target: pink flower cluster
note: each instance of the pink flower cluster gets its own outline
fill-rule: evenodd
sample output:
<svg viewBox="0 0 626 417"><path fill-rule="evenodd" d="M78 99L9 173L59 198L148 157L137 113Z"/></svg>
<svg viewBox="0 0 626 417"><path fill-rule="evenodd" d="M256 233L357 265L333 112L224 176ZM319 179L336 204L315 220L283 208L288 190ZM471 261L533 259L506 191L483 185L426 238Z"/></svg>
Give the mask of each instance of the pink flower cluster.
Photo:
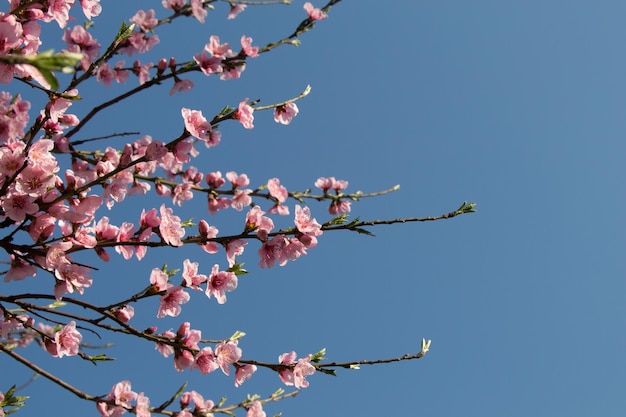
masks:
<svg viewBox="0 0 626 417"><path fill-rule="evenodd" d="M70 321L69 323L49 337L43 337L43 343L45 348L53 357L73 356L77 355L79 350L82 339L82 335L76 330L76 325L75 321Z"/></svg>
<svg viewBox="0 0 626 417"><path fill-rule="evenodd" d="M334 190L337 197L333 199L328 210L330 214L337 215L337 214L348 213L351 211L351 202L344 199L339 198L341 195L341 191L348 187L348 181L342 180L337 180L333 177L325 178L321 177L315 182L315 186L323 190L325 196L328 196L330 190Z"/></svg>
<svg viewBox="0 0 626 417"><path fill-rule="evenodd" d="M157 343L156 349L165 357L174 356L174 368L181 373L185 368L197 369L204 375L211 373L219 369L228 377L231 373L231 366L235 366L235 385L239 386L253 374L257 368L253 365L238 363L242 355L242 351L236 340L229 340L216 344L214 351L210 346L206 346L201 349L198 344L201 340L201 331L190 329L190 322L183 322L175 334L172 330L165 331L161 336L171 341L171 344Z"/></svg>
<svg viewBox="0 0 626 417"><path fill-rule="evenodd" d="M302 358L298 359L295 351L282 354L278 357L279 363L286 366L278 371L281 381L288 386L294 386L297 388L305 388L309 386L309 382L305 378L315 373L315 367L310 363L311 359L311 355L308 355Z"/></svg>
<svg viewBox="0 0 626 417"><path fill-rule="evenodd" d="M150 417L150 405L149 398L144 395L143 392L138 394L131 390L131 382L124 380L114 385L109 393L105 398L105 401L101 401L97 403L97 409L103 417L118 417L131 410L139 417ZM133 407L133 401L135 404Z"/></svg>
<svg viewBox="0 0 626 417"><path fill-rule="evenodd" d="M242 35L240 41L242 50L237 54L235 54L228 43L221 43L218 36L212 35L201 53L194 55L194 59L203 73L208 76L212 74L219 74L221 80L240 78L241 74L245 69L246 63L245 58L249 57L253 58L258 56L259 48L252 46L252 38Z"/></svg>

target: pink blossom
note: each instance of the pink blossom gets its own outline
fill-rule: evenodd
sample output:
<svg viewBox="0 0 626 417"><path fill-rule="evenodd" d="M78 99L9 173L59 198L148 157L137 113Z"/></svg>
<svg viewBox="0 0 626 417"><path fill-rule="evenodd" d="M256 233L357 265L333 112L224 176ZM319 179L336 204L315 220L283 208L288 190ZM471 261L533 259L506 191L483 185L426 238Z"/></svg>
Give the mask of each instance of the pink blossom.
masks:
<svg viewBox="0 0 626 417"><path fill-rule="evenodd" d="M283 216L289 215L290 212L288 207L285 205L278 203L276 203L276 204L269 209L268 208L268 213L271 214L277 214Z"/></svg>
<svg viewBox="0 0 626 417"><path fill-rule="evenodd" d="M314 7L310 2L306 2L303 7L309 16L309 17L312 21L323 20L327 18L327 14L320 9L318 8L314 8Z"/></svg>
<svg viewBox="0 0 626 417"><path fill-rule="evenodd" d="M100 401L102 402L97 402L97 409L103 417L120 417L127 411L123 407L111 405L106 402Z"/></svg>
<svg viewBox="0 0 626 417"><path fill-rule="evenodd" d="M64 293L73 293L75 289L80 294L84 294L84 288L90 287L92 283L92 278L89 273L90 269L84 266L68 263L61 263L54 272L57 279L54 292L57 299L61 298Z"/></svg>
<svg viewBox="0 0 626 417"><path fill-rule="evenodd" d="M277 178L272 178L267 182L269 192L271 196L275 198L279 203L285 202L288 196L287 190L284 186L280 185L280 180Z"/></svg>
<svg viewBox="0 0 626 417"><path fill-rule="evenodd" d="M260 401L254 401L247 410L246 417L266 417L266 413L263 410L262 405Z"/></svg>
<svg viewBox="0 0 626 417"><path fill-rule="evenodd" d="M140 217L140 226L142 229L149 228L154 228L160 226L160 219L157 214L156 209L153 208L148 211L142 210Z"/></svg>
<svg viewBox="0 0 626 417"><path fill-rule="evenodd" d="M22 280L27 276L36 276L37 269L35 266L28 263L22 259L12 254L10 256L11 262L11 266L9 270L6 274L4 280L6 282L13 280L17 281Z"/></svg>
<svg viewBox="0 0 626 417"><path fill-rule="evenodd" d="M221 133L219 130L215 129L210 132L209 138L208 140L204 142L206 147L208 148L216 146L220 143L221 137Z"/></svg>
<svg viewBox="0 0 626 417"><path fill-rule="evenodd" d="M306 249L308 247L312 247L310 242L306 245L302 241L302 236L299 238L291 238L286 240L286 244L282 252L282 257L288 260L293 261L299 258L299 257L307 254ZM306 237L306 235L303 236Z"/></svg>
<svg viewBox="0 0 626 417"><path fill-rule="evenodd" d="M348 213L351 211L351 202L345 200L337 199L332 201L328 209L329 213L333 215Z"/></svg>
<svg viewBox="0 0 626 417"><path fill-rule="evenodd" d="M298 361L293 369L294 385L297 388L305 388L309 386L308 382L305 378L315 373L315 367L310 363L311 355L307 355L309 356L299 359Z"/></svg>
<svg viewBox="0 0 626 417"><path fill-rule="evenodd" d="M142 31L146 32L155 27L158 23L154 9L151 9L146 12L142 10L137 11L137 12L130 20L131 22L136 24Z"/></svg>
<svg viewBox="0 0 626 417"><path fill-rule="evenodd" d="M205 179L206 183L213 189L217 189L221 187L225 184L225 180L222 176L220 171L215 171L217 172L211 172L206 174Z"/></svg>
<svg viewBox="0 0 626 417"><path fill-rule="evenodd" d="M124 380L114 385L109 393L106 398L106 400L111 401L117 406L122 407L126 409L131 409L132 407L131 402L137 400L137 394L131 390L131 384L128 380Z"/></svg>
<svg viewBox="0 0 626 417"><path fill-rule="evenodd" d="M295 219L295 224L298 230L302 233L307 235L318 236L322 234L321 226L315 219L311 219L310 210L308 206L303 208L297 204L296 208Z"/></svg>
<svg viewBox="0 0 626 417"><path fill-rule="evenodd" d="M244 11L247 6L243 4L235 4L231 3L230 6L230 10L227 16L227 19L234 19L240 13Z"/></svg>
<svg viewBox="0 0 626 417"><path fill-rule="evenodd" d="M110 64L104 62L98 69L96 79L97 81L102 83L107 86L111 86L113 80L115 80L117 75L116 71L110 67Z"/></svg>
<svg viewBox="0 0 626 417"><path fill-rule="evenodd" d="M109 217L104 216L96 223L95 230L97 239L112 240L117 239L119 232L119 227L109 224Z"/></svg>
<svg viewBox="0 0 626 417"><path fill-rule="evenodd" d="M250 378L255 371L256 373L257 367L254 365L249 364L241 365L235 364L236 371L235 376L235 386L237 387L241 386L244 382Z"/></svg>
<svg viewBox="0 0 626 417"><path fill-rule="evenodd" d="M135 233L135 229L133 224L128 222L124 222L121 226L119 230L116 241L119 242L130 242L134 237ZM115 251L123 256L126 261L131 258L133 254L133 247L126 245L119 245L115 247Z"/></svg>
<svg viewBox="0 0 626 417"><path fill-rule="evenodd" d="M242 239L234 239L236 240L231 240L227 243L226 248L226 256L230 267L235 264L235 257L243 254L244 248L248 242Z"/></svg>
<svg viewBox="0 0 626 417"><path fill-rule="evenodd" d="M225 343L223 342L217 345L215 350L216 360L219 366L222 370L225 375L230 376L230 370L229 365L236 363L240 359L242 355L242 351L237 345L237 341L229 341Z"/></svg>
<svg viewBox="0 0 626 417"><path fill-rule="evenodd" d="M296 104L292 102L281 106L277 106L274 111L274 118L275 122L280 123L286 125L290 124L292 120L299 112L299 110Z"/></svg>
<svg viewBox="0 0 626 417"><path fill-rule="evenodd" d="M194 87L194 83L190 80L186 79L176 79L175 82L170 91L169 94L171 96L178 92L184 93L187 92Z"/></svg>
<svg viewBox="0 0 626 417"><path fill-rule="evenodd" d="M230 57L234 55L228 43L220 44L220 40L218 36L212 35L210 39L209 43L206 44L204 49L211 54L211 56L218 58L222 58Z"/></svg>
<svg viewBox="0 0 626 417"><path fill-rule="evenodd" d="M248 56L252 58L258 57L259 46L252 47L252 38L242 35L241 40L242 49L244 53Z"/></svg>
<svg viewBox="0 0 626 417"><path fill-rule="evenodd" d="M203 5L203 0L191 0L191 8L193 16L201 23L205 23L205 17L207 16L207 12L204 8Z"/></svg>
<svg viewBox="0 0 626 417"><path fill-rule="evenodd" d="M17 48L23 43L23 32L22 25L17 20L15 16L11 14L7 15L3 13L0 17L0 38L3 42L0 42L0 53L4 55Z"/></svg>
<svg viewBox="0 0 626 417"><path fill-rule="evenodd" d="M169 279L167 273L158 268L153 268L153 269L150 275L150 283L155 287L158 292L165 291L173 285L168 282Z"/></svg>
<svg viewBox="0 0 626 417"><path fill-rule="evenodd" d="M225 209L231 206L231 202L230 199L226 198L216 198L212 193L209 197L208 202L208 207L210 214L214 214L218 211L224 209Z"/></svg>
<svg viewBox="0 0 626 417"><path fill-rule="evenodd" d="M116 318L121 321L125 323L129 321L134 315L134 309L133 307L129 305L125 305L125 306L119 309L114 310L113 313Z"/></svg>
<svg viewBox="0 0 626 417"><path fill-rule="evenodd" d="M133 72L138 78L139 84L142 85L146 83L151 77L149 70L154 66L152 63L149 63L142 65L140 63L137 59L133 64Z"/></svg>
<svg viewBox="0 0 626 417"><path fill-rule="evenodd" d="M137 417L150 417L151 415L150 410L149 412L150 407L150 403L149 398L142 392L137 395L135 412Z"/></svg>
<svg viewBox="0 0 626 417"><path fill-rule="evenodd" d="M81 61L81 67L83 70L87 70L91 64L99 55L101 45L91 35L83 26L77 25L71 31L68 27L65 31L62 39L67 43L68 49L69 52L80 53L83 55Z"/></svg>
<svg viewBox="0 0 626 417"><path fill-rule="evenodd" d="M219 232L217 228L208 224L205 220L201 220L198 224L198 228L200 235L201 239L211 239L216 237ZM212 254L217 253L218 249L218 244L215 242L207 241L204 243L199 243L205 252Z"/></svg>
<svg viewBox="0 0 626 417"><path fill-rule="evenodd" d="M235 210L240 211L245 207L250 206L252 202L252 198L250 196L251 190L247 189L241 190L237 189L239 190L235 190L232 200L231 205Z"/></svg>
<svg viewBox="0 0 626 417"><path fill-rule="evenodd" d="M258 251L258 253L261 259L258 265L262 268L272 268L277 261L281 267L286 264L287 260L283 252L287 243L287 241L284 235L276 235L269 240L263 243Z"/></svg>
<svg viewBox="0 0 626 417"><path fill-rule="evenodd" d="M182 183L184 184L179 184L174 188L173 193L173 203L179 206L182 206L183 202L193 199L192 184L188 183Z"/></svg>
<svg viewBox="0 0 626 417"><path fill-rule="evenodd" d="M46 253L45 266L48 270L53 270L62 264L66 264L70 262L65 253L73 247L73 243L68 241L61 241L53 244L49 247Z"/></svg>
<svg viewBox="0 0 626 417"><path fill-rule="evenodd" d="M216 298L219 304L224 304L226 301L226 292L231 292L237 288L238 281L237 277L233 272L219 271L219 265L215 264L212 269L212 272L208 280L206 292L207 297L211 298L212 294Z"/></svg>
<svg viewBox="0 0 626 417"><path fill-rule="evenodd" d="M159 141L152 141L145 149L145 157L150 161L161 161L169 151L167 147L163 143Z"/></svg>
<svg viewBox="0 0 626 417"><path fill-rule="evenodd" d="M54 335L54 342L56 346L56 353L55 357L74 356L78 354L80 343L82 340L82 336L76 329L76 325L75 321L71 321Z"/></svg>
<svg viewBox="0 0 626 417"><path fill-rule="evenodd" d="M48 10L46 18L48 22L53 19L58 23L60 28L64 28L69 20L69 10L76 0L48 0Z"/></svg>
<svg viewBox="0 0 626 417"><path fill-rule="evenodd" d="M244 128L251 129L255 126L253 124L254 118L253 114L254 110L251 106L247 104L249 98L246 98L239 103L238 109L235 115L235 118L240 121Z"/></svg>
<svg viewBox="0 0 626 417"><path fill-rule="evenodd" d="M183 246L181 239L186 233L182 227L180 219L178 216L173 215L173 210L162 205L160 208L161 222L159 226L159 230L164 241L172 246Z"/></svg>
<svg viewBox="0 0 626 417"><path fill-rule="evenodd" d="M126 46L120 49L119 51L128 55L131 56L135 53L143 53L147 52L160 42L159 37L155 34L148 36L147 33L139 31L134 31L131 35L126 41Z"/></svg>
<svg viewBox="0 0 626 417"><path fill-rule="evenodd" d="M9 140L14 140L22 136L25 128L29 120L28 112L30 108L30 102L23 100L18 93L13 97L9 92L2 92L0 95L0 142L5 143ZM24 143L14 142L10 147L13 152L17 151L20 148L24 149ZM13 71L11 70L8 75L9 76L8 83L12 79Z"/></svg>
<svg viewBox="0 0 626 417"><path fill-rule="evenodd" d="M171 346L166 344L156 343L156 350L160 352L164 357L168 357L174 353L174 348ZM162 334L163 337L169 339L173 339L177 336L170 329ZM153 334L156 330L151 328L143 332L145 332L149 334Z"/></svg>
<svg viewBox="0 0 626 417"><path fill-rule="evenodd" d="M220 80L236 79L240 78L241 74L245 69L246 67L245 61L241 60L231 60L227 62L223 62L222 72L220 74Z"/></svg>
<svg viewBox="0 0 626 417"><path fill-rule="evenodd" d="M23 153L24 146L22 145L15 149L11 149L7 147L0 147L0 169L2 173L10 178L14 174L23 166L26 159Z"/></svg>
<svg viewBox="0 0 626 417"><path fill-rule="evenodd" d="M192 400L194 404L194 415L203 416L212 409L213 409L215 405L213 401L209 399L205 400L200 394L195 391L188 392L184 392L180 397L180 402L181 408L187 408ZM176 417L182 417L179 413ZM191 416L191 413L188 414Z"/></svg>
<svg viewBox="0 0 626 417"><path fill-rule="evenodd" d="M49 189L53 187L56 181L56 175L36 165L32 166L28 165L18 176L15 185L15 189L18 193L27 194L34 197L38 197L44 194Z"/></svg>
<svg viewBox="0 0 626 417"><path fill-rule="evenodd" d="M285 385L289 386L293 386L293 373L290 367L283 367L278 370L278 373L281 380ZM292 352L285 353L279 356L278 360L281 365L291 365L296 363L297 355L295 351L290 351Z"/></svg>
<svg viewBox="0 0 626 417"><path fill-rule="evenodd" d="M215 355L210 347L205 347L197 353L195 357L195 361L193 365L192 364L192 369L196 368L199 369L202 374L205 375L214 371L219 368L219 365L217 364Z"/></svg>
<svg viewBox="0 0 626 417"><path fill-rule="evenodd" d="M102 8L99 2L101 0L80 0L81 6L84 14L89 20L93 17L100 15Z"/></svg>
<svg viewBox="0 0 626 417"><path fill-rule="evenodd" d="M182 287L178 286L174 287L171 287L166 290L165 294L160 297L160 303L157 315L158 318L162 318L166 316L177 317L182 310L181 305L187 303L190 299L189 294L184 291Z"/></svg>
<svg viewBox="0 0 626 417"><path fill-rule="evenodd" d="M19 194L14 192L5 196L0 199L0 205L8 217L17 222L21 222L25 220L26 216L34 214L39 210L39 206L35 202L35 197L28 195Z"/></svg>
<svg viewBox="0 0 626 417"><path fill-rule="evenodd" d="M274 227L274 224L271 218L264 216L265 212L261 210L260 206L255 206L251 208L246 217L245 231L256 231L259 238L263 241L267 240L269 234Z"/></svg>
<svg viewBox="0 0 626 417"><path fill-rule="evenodd" d="M48 239L54 232L56 220L55 218L45 213L38 213L28 227L28 232L34 242L39 242Z"/></svg>
<svg viewBox="0 0 626 417"><path fill-rule="evenodd" d="M164 8L175 10L179 10L180 9L186 4L186 0L162 0L162 4Z"/></svg>
<svg viewBox="0 0 626 417"><path fill-rule="evenodd" d="M175 352L174 365L176 370L180 372L194 364L194 356L190 350L198 350L198 343L201 339L201 332L198 330L194 330L190 329L190 322L183 322L176 333L177 339L182 339L182 345L188 349L176 349Z"/></svg>
<svg viewBox="0 0 626 417"><path fill-rule="evenodd" d="M200 290L199 285L207 281L207 276L203 274L198 274L198 262L192 262L188 259L184 259L184 264L182 276L184 280L186 286L192 288L196 290Z"/></svg>
<svg viewBox="0 0 626 417"><path fill-rule="evenodd" d="M212 126L202 114L202 112L198 110L191 110L187 108L182 108L181 112L184 120L185 128L192 136L198 139L205 141L209 140L208 135L212 131Z"/></svg>
<svg viewBox="0 0 626 417"><path fill-rule="evenodd" d="M222 64L222 59L220 58L207 55L207 51L203 50L200 54L197 54L193 56L194 59L203 73L208 76L214 73L220 73L223 71Z"/></svg>
<svg viewBox="0 0 626 417"><path fill-rule="evenodd" d="M226 174L226 178L230 181L233 186L233 188L240 187L244 187L248 185L249 185L249 179L247 175L245 174L238 175L235 171L231 171Z"/></svg>

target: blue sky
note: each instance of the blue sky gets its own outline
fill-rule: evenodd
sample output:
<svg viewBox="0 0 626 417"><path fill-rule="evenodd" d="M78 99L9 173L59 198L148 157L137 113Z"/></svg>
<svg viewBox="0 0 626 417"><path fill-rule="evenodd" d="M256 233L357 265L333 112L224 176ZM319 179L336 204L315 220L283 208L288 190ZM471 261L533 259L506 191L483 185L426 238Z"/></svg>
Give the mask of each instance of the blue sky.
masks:
<svg viewBox="0 0 626 417"><path fill-rule="evenodd" d="M421 338L432 339L431 351L421 360L338 372L338 377L315 375L297 398L266 406L267 415L308 416L384 415L479 416L622 416L626 401L623 391L626 370L624 228L623 160L626 149L624 24L625 4L619 1L589 2L415 1L387 2L345 0L332 9L329 18L301 38L301 47L283 47L250 62L241 80L224 82L196 75L192 92L168 97L168 84L98 116L84 136L132 130L163 140L177 136L182 129L181 106L200 110L208 117L248 96L267 104L295 96L310 83L313 93L298 103L301 113L287 128L274 123L270 112L255 114L255 130L248 131L233 123L222 125L223 144L205 153L197 165L203 170L247 172L255 186L277 176L289 190L310 188L320 175L350 180L349 191L376 191L400 184L398 193L353 204L353 216L374 219L436 215L454 210L464 201L476 201L478 213L440 222L376 227L374 238L350 233L325 233L309 255L280 269L258 270L255 247L249 246L244 260L249 271L223 306L199 297L184 309L185 317L207 337L222 338L239 329L248 333L241 343L245 357L272 362L283 352L295 350L302 356L325 347L330 361L389 358L419 351ZM267 395L282 385L276 375L261 371L237 390L230 379L217 373L202 377L196 372L180 374L149 345L121 341L106 353L120 360L94 367L75 358L56 360L31 349L30 356L92 394L106 393L115 382L126 378L158 404L188 379L192 388L217 401L223 394L236 403L249 392ZM212 33L234 45L244 33L261 46L289 34L304 16L300 0L290 6L250 7L234 21L225 21L226 6L219 4L203 26L192 20L166 27L153 57L174 55L181 62L200 51ZM176 251L153 251L143 262L115 260L102 267L87 298L114 300L118 294L143 288L154 266L181 267L185 257L197 261L205 274L215 262L225 265L223 254L212 257L190 247ZM33 397L23 414L98 415L96 410L39 378L22 393ZM161 2L109 2L94 28L100 41L138 8L157 8ZM224 214L209 218L203 201L194 200L180 210L181 217L205 218L224 232L240 230L241 215ZM153 196L100 213L118 221L136 221L142 207L159 207L164 201ZM71 108L80 117L105 97L135 85L131 78L124 86L80 90L85 100ZM2 358L3 385L28 379L29 374ZM178 318L156 323L156 303L136 318L164 329L178 326ZM310 206L319 222L329 220L325 203Z"/></svg>

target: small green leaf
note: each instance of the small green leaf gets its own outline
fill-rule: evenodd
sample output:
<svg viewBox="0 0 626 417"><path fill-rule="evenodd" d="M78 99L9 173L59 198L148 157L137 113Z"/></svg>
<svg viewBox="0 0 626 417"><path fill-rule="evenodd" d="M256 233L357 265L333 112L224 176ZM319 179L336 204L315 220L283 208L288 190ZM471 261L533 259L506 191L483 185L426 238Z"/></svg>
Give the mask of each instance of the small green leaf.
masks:
<svg viewBox="0 0 626 417"><path fill-rule="evenodd" d="M328 224L345 224L350 215L347 214L342 214L338 216L329 221Z"/></svg>
<svg viewBox="0 0 626 417"><path fill-rule="evenodd" d="M321 361L327 359L323 356L326 354L326 349L324 348L318 352L312 355L311 360L311 362L313 362L317 363Z"/></svg>
<svg viewBox="0 0 626 417"><path fill-rule="evenodd" d="M235 273L235 275L244 275L248 273L248 271L243 268L244 263L241 263L235 262L235 264L227 269L226 271Z"/></svg>
<svg viewBox="0 0 626 417"><path fill-rule="evenodd" d="M243 332L237 330L237 331L228 339L233 341L243 338L246 334L247 333Z"/></svg>
<svg viewBox="0 0 626 417"><path fill-rule="evenodd" d="M351 230L356 232L360 234L362 234L370 236L375 236L373 233L368 230L361 228L353 228L349 230Z"/></svg>

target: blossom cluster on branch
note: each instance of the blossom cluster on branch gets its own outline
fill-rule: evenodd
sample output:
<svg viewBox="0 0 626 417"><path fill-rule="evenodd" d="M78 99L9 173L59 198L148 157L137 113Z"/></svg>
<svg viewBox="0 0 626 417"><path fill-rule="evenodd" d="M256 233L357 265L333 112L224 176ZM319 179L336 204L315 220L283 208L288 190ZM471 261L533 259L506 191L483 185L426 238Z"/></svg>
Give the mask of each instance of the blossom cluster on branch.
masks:
<svg viewBox="0 0 626 417"><path fill-rule="evenodd" d="M243 33L236 49L213 34L200 52L181 63L174 58L160 58L156 64L135 59L130 67L121 58L145 55L159 43L158 28L165 24L191 17L203 24L219 0L162 0L162 11L138 10L105 47L90 32L90 23L68 27L78 6L86 19L95 19L103 10L99 0L11 0L8 10L0 13L0 82L15 88L15 92L0 92L0 244L7 267L3 272L5 284L41 275L41 294L11 294L5 289L0 295L0 352L83 399L94 401L102 416L118 416L128 411L144 417L152 414L198 416L244 409L248 417L264 417L263 404L294 395L309 384L307 378L316 372L333 373L334 369L420 358L427 352L430 341L416 354L391 359L340 363L324 361L324 351L299 357L293 350L279 355L276 363L245 359L239 342L245 333L236 331L229 339L208 340L186 320L176 330L159 331L156 325L141 330L132 325L135 308L145 308L141 301L157 296L160 302L154 317L179 317L192 296L201 293L220 304L227 303L227 294L238 288L238 276L247 273L238 259L254 242L261 269L282 266L307 254L325 231L348 230L369 234L367 227L382 224L430 221L450 218L473 211L475 205L464 203L460 208L440 216L369 221L348 220L353 202L395 191L397 187L373 193L348 192L349 181L322 176L312 185L320 191L289 191L277 177L263 180L255 188L245 173L202 170L192 164L202 148L217 147L223 139L219 126L232 120L246 129L253 129L256 112L272 109L275 122L286 126L300 113L296 102L310 93L309 87L295 97L263 107L248 98L241 98L208 119L200 109L180 108L182 134L170 140L143 135L119 148L110 145L101 150L82 149L83 145L106 138L83 138L80 131L101 111L150 88L172 82L169 94L184 93L196 87L184 74L195 72L223 80L240 79L249 61L282 45L298 45L300 36L328 17L331 7L341 0L332 0L321 9L305 2L302 21L289 36L260 48ZM179 390L172 399L155 408L143 392L136 393L126 378L115 384L108 394L90 395L52 374L20 353L35 341L55 359L74 355L95 363L110 359L103 355L86 355L82 328L92 328L132 336L149 342L165 357L172 357L175 370L196 369L204 375L218 370L229 377L234 370L234 384L239 387L261 367L276 372L281 382L297 389L290 394L280 390L267 397L252 396L237 404L215 403L195 391ZM221 255L203 274L197 261L185 259L181 271L155 267L138 287L111 305L96 305L80 299L93 284L93 266L80 261L83 253L93 251L103 263L110 260L112 250L126 260L142 260L153 248L179 248L188 245L200 246L208 255ZM87 111L80 119L71 109L79 106L82 86L92 82L107 87L115 83L126 84L131 76L137 78L137 85ZM139 218L114 224L105 212L124 203L132 196L164 199L150 208L148 199ZM210 215L229 208L242 213L240 233L221 235ZM57 54L42 51L41 24L58 24L67 48ZM206 216L195 223L180 218L175 209L197 197L206 198ZM30 103L16 89L27 86L46 97L46 105L33 115ZM0 393L0 416L23 405L23 399L4 387L5 394ZM324 200L333 219L319 224L307 203ZM228 19L232 19L256 2L228 0ZM281 216L289 221L289 226L278 229L274 222ZM82 308L79 315L66 306ZM59 79L68 81L64 88L59 88ZM180 408L171 406L178 397Z"/></svg>

